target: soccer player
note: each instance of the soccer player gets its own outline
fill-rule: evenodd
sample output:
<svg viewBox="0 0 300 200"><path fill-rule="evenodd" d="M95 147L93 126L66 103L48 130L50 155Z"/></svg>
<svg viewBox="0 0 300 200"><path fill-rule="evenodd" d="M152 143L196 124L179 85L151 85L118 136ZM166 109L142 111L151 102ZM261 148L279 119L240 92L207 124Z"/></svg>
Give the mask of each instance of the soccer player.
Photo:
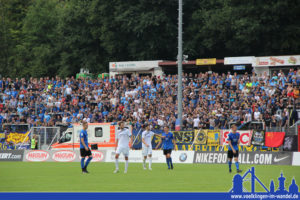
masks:
<svg viewBox="0 0 300 200"><path fill-rule="evenodd" d="M168 126L164 126L164 132L162 134L161 138L162 138L158 144L157 143L156 149L158 149L158 148L163 141L163 152L166 157L166 162L168 166L168 169L173 169L173 165L172 161L171 154L173 147L175 150L176 145L175 140L172 133L170 131L169 133L169 128Z"/></svg>
<svg viewBox="0 0 300 200"><path fill-rule="evenodd" d="M142 147L143 151L142 152L144 157L143 162L143 167L146 171L146 163L147 155L149 158L149 170L152 170L151 166L152 164L152 143L151 143L153 135L160 137L160 135L156 134L150 130L150 125L148 124L146 124L144 125L145 129L142 133Z"/></svg>
<svg viewBox="0 0 300 200"><path fill-rule="evenodd" d="M132 135L132 134L128 128L125 128L125 125L123 121L119 122L119 124L120 128L117 133L117 143L115 159L115 164L116 168L114 172L114 173L118 173L119 171L119 161L118 163L119 155L122 153L124 155L125 159L125 168L124 173L127 173L128 167L128 163L129 149L129 143L133 144L132 143L133 140Z"/></svg>
<svg viewBox="0 0 300 200"><path fill-rule="evenodd" d="M240 141L239 142L240 134L236 132L237 130L237 129L236 125L232 125L231 128L232 131L228 134L228 138L227 140L229 144L228 151L228 160L229 170L230 174L232 171L231 167L232 163L232 158L234 157L237 173L239 173L243 171L239 169L239 164L238 160L239 150L238 146Z"/></svg>
<svg viewBox="0 0 300 200"><path fill-rule="evenodd" d="M85 120L83 123L83 128L80 133L80 145L81 163L82 173L90 173L87 171L87 167L92 159L92 154L90 148L89 150L88 141L88 133L87 135L88 124ZM85 163L85 159L87 156L88 158Z"/></svg>

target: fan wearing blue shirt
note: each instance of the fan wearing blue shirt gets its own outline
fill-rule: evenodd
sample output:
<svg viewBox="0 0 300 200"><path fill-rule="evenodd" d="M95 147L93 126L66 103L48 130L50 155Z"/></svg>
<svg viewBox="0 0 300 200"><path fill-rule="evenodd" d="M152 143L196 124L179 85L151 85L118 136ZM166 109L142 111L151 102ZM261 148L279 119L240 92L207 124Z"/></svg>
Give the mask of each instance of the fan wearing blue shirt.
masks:
<svg viewBox="0 0 300 200"><path fill-rule="evenodd" d="M88 124L85 120L83 123L83 128L80 133L80 145L81 163L82 173L90 173L87 171L87 167L90 162L91 161L93 157L92 156L91 150L89 149L88 142L88 133L87 135ZM86 162L87 163L84 163L87 156L88 158Z"/></svg>
<svg viewBox="0 0 300 200"><path fill-rule="evenodd" d="M239 169L238 154L239 156L239 147L238 149L239 143L240 135L241 134L237 133L237 127L236 125L232 125L231 128L232 131L228 134L228 138L227 140L229 145L228 150L228 160L229 170L230 174L232 171L231 167L232 161L233 156L235 160L236 169L238 174L239 173L243 171Z"/></svg>
<svg viewBox="0 0 300 200"><path fill-rule="evenodd" d="M166 162L168 166L168 169L173 169L173 167L171 155L172 149L176 147L176 143L174 137L173 138L173 133L169 132L169 127L167 126L164 127L164 132L162 134L161 138L162 138L158 144L157 143L156 150L163 142L162 148L163 146L163 152L166 157Z"/></svg>

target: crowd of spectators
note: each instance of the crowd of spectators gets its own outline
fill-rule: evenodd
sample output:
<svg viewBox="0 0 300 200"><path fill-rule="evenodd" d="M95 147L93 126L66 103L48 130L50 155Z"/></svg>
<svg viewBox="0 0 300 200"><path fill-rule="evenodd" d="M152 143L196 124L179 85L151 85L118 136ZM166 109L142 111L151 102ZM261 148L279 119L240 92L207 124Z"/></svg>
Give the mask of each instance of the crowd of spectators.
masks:
<svg viewBox="0 0 300 200"><path fill-rule="evenodd" d="M73 77L64 79L57 77L51 78L47 77L43 78L18 79L4 78L0 79L0 123L29 124L33 126L54 126L58 123L69 124L85 120L89 122L115 122L121 120L125 120L137 128L147 121L156 129L168 124L174 130L177 116L177 75L170 75L159 77L154 76L136 77L128 77L124 75L102 79L77 79ZM300 70L291 69L287 75L280 71L270 75L265 74L239 74L235 73L221 74L215 73L183 74L183 128L187 129L196 128L205 128L209 129L220 128L227 128L228 124L234 122L239 124L251 121L264 122L267 127L273 127L277 126L286 127L292 125L298 119L295 106L299 106Z"/></svg>

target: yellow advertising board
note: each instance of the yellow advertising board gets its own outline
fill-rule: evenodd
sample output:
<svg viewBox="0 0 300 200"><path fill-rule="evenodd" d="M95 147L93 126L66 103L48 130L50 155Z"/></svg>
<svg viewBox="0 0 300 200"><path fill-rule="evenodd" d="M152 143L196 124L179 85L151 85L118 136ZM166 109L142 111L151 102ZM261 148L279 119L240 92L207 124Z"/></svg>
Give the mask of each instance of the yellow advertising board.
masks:
<svg viewBox="0 0 300 200"><path fill-rule="evenodd" d="M216 65L216 58L210 58L208 59L196 59L196 65Z"/></svg>

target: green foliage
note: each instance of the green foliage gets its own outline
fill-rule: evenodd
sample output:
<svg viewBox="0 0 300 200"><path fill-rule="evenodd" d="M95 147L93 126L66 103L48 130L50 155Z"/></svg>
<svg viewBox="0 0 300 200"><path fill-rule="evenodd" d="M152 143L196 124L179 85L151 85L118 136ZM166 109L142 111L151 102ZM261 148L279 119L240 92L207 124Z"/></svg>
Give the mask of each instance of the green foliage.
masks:
<svg viewBox="0 0 300 200"><path fill-rule="evenodd" d="M89 68L91 72L97 73L108 72L108 61L143 60L161 59L166 60L175 60L177 53L177 11L178 5L176 0L127 0L63 0L0 0L0 75L15 77L32 76L36 77L53 75L70 76L74 75L83 67ZM184 23L183 28L184 54L188 54L190 59L194 59L202 57L216 57L254 55L253 56L298 54L300 50L300 1L294 0L282 0L278 1L268 0L263 1L213 0L184 0Z"/></svg>

